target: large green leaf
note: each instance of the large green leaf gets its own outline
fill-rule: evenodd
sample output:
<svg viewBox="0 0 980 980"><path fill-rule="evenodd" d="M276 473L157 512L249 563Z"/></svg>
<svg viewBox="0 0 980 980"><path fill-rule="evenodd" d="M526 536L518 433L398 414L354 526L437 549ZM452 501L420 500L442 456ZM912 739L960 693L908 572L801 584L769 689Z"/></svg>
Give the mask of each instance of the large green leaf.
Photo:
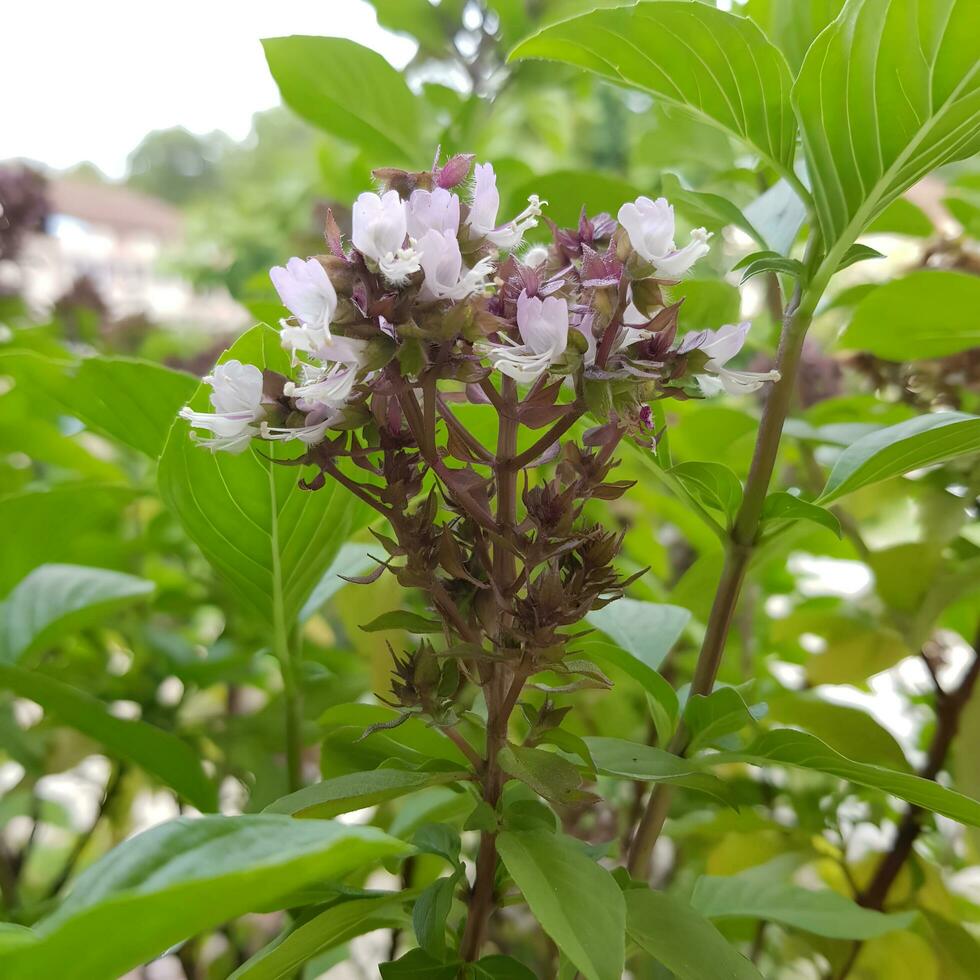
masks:
<svg viewBox="0 0 980 980"><path fill-rule="evenodd" d="M844 0L807 0L803 4L796 0L748 0L743 9L744 13L760 24L767 35L785 54L792 70L797 72L807 51L814 38L840 13Z"/></svg>
<svg viewBox="0 0 980 980"><path fill-rule="evenodd" d="M980 277L963 273L939 270L924 270L879 286L861 300L841 338L841 346L868 352L878 357L896 361L906 361L947 356L980 347Z"/></svg>
<svg viewBox="0 0 980 980"><path fill-rule="evenodd" d="M588 980L621 980L624 964L624 942L626 911L622 893L610 873L587 856L579 843L565 836L537 830L533 831L506 831L498 836L497 848L507 870L517 885L542 928Z"/></svg>
<svg viewBox="0 0 980 980"><path fill-rule="evenodd" d="M817 214L828 250L837 258L878 213L916 181L943 163L972 156L980 147L980 6L973 0L849 0L839 17L817 37L806 56L792 94L801 128Z"/></svg>
<svg viewBox="0 0 980 980"><path fill-rule="evenodd" d="M322 821L297 821L276 814L229 817L179 818L122 843L80 875L69 897L56 912L35 928L40 941L13 949L0 963L0 971L6 980L36 980L41 977L57 977L61 980L90 980L120 976L180 941L203 932L247 912L274 908L301 887L322 880L340 877L378 859L406 854L411 848L376 829Z"/></svg>
<svg viewBox="0 0 980 980"><path fill-rule="evenodd" d="M864 908L842 895L828 889L816 890L801 887L773 879L771 870L764 865L730 876L703 876L698 879L691 897L691 905L708 919L722 919L744 917L757 918L800 929L818 935L836 939L866 940L898 929L907 928L915 917L914 912L891 915Z"/></svg>
<svg viewBox="0 0 980 980"><path fill-rule="evenodd" d="M958 412L941 412L921 416L869 433L846 448L837 459L818 502L823 505L866 486L927 466L980 451L980 417Z"/></svg>
<svg viewBox="0 0 980 980"><path fill-rule="evenodd" d="M727 980L761 980L761 975L752 964L728 943L715 926L679 898L647 889L632 889L626 892L627 930L630 938L648 954L660 962L680 980L706 980L723 977Z"/></svg>
<svg viewBox="0 0 980 980"><path fill-rule="evenodd" d="M299 468L278 465L266 457L289 459L299 455L294 445L267 442L242 454L212 453L191 441L186 421L176 420L160 461L159 479L162 495L204 554L227 581L245 608L270 623L292 624L309 595L343 543L357 527L362 526L370 512L367 507L332 480L314 493L298 487ZM233 359L282 372L288 371L288 360L273 329L260 324L243 335L219 360ZM197 410L207 410L209 387L202 383L190 404Z"/></svg>
<svg viewBox="0 0 980 980"><path fill-rule="evenodd" d="M656 671L679 638L691 617L690 611L677 606L647 602L624 597L599 610L588 613L586 617L587 622L601 631L613 641L618 648L627 652L637 661L651 671Z"/></svg>
<svg viewBox="0 0 980 980"><path fill-rule="evenodd" d="M516 213L525 208L529 195L537 194L548 203L546 214L561 227L577 226L582 207L585 206L589 215L605 212L615 214L623 203L634 199L640 194L640 190L621 178L599 172L562 170L538 175L511 188L509 195L509 213Z"/></svg>
<svg viewBox="0 0 980 980"><path fill-rule="evenodd" d="M402 796L423 788L455 782L466 777L465 772L418 772L395 769L380 769L372 771L341 775L303 788L278 800L266 807L266 812L287 814L305 818L329 818Z"/></svg>
<svg viewBox="0 0 980 980"><path fill-rule="evenodd" d="M47 564L35 569L16 586L0 606L0 661L14 662L65 634L97 622L118 610L151 596L155 587L152 582L126 574L99 568L62 564Z"/></svg>
<svg viewBox="0 0 980 980"><path fill-rule="evenodd" d="M777 764L819 771L868 788L881 790L913 804L971 826L980 826L980 802L917 776L851 760L840 754L812 735L789 729L777 729L763 734L743 751L736 753L722 753L706 757L704 761L719 764L731 761L740 761L762 766Z"/></svg>
<svg viewBox="0 0 980 980"><path fill-rule="evenodd" d="M427 165L431 158L431 148L425 147L417 100L400 74L378 53L344 38L305 36L266 38L263 43L268 64L285 103L308 122L366 151L381 164Z"/></svg>
<svg viewBox="0 0 980 980"><path fill-rule="evenodd" d="M375 897L344 900L324 910L305 915L290 928L261 950L233 973L230 980L292 980L304 963L355 937L376 929L400 927L407 922L407 917L399 907L404 900L398 892Z"/></svg>
<svg viewBox="0 0 980 980"><path fill-rule="evenodd" d="M754 22L707 5L674 0L661 0L607 10L597 10L550 26L517 45L510 58L540 58L578 65L611 80L650 92L662 101L694 112L753 147L783 174L795 179L792 169L796 129L790 101L791 78L784 56L770 43Z"/></svg>
<svg viewBox="0 0 980 980"><path fill-rule="evenodd" d="M217 810L217 795L215 785L204 773L197 753L177 736L142 721L119 718L112 714L103 703L87 693L39 672L0 663L0 688L35 702L60 723L68 725L102 744L113 756L133 762L168 785L194 806L205 811Z"/></svg>

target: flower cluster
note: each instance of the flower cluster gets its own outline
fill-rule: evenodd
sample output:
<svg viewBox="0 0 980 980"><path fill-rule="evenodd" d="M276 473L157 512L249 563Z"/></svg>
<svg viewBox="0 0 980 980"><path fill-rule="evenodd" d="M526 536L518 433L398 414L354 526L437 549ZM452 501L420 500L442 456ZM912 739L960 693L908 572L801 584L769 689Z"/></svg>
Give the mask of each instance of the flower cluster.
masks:
<svg viewBox="0 0 980 980"><path fill-rule="evenodd" d="M281 322L281 340L292 356L293 376L275 378L234 361L218 366L211 377L213 414L183 410L192 425L211 434L201 442L213 450L243 452L252 438L298 442L310 447L379 419L378 406L389 397L395 375L417 393L422 380L455 382L455 394L485 402L492 372L534 387L529 400L538 412L556 411L561 389L548 381L566 378L565 390L604 413L632 435L649 428L649 402L661 398L751 392L776 374L729 370L726 363L741 349L749 324L728 325L676 339L679 305L668 302L669 288L708 252L708 233L696 228L685 246L676 246L673 208L665 200L642 197L621 207L617 217L583 215L576 229L553 228L553 245L520 250L526 232L538 224L543 204L535 195L517 217L500 222L500 198L493 167L461 154L427 172L377 171L383 192L363 192L353 205L351 242L346 246L331 216L328 222L329 255L293 259L271 270L271 279L290 316ZM550 406L543 405L541 391L553 396ZM459 193L473 170L468 194Z"/></svg>

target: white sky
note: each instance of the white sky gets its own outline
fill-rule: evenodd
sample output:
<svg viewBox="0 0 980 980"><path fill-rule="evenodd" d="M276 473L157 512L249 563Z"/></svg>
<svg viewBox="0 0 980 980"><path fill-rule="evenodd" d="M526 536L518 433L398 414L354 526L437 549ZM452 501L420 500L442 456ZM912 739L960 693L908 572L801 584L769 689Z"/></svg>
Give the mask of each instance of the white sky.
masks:
<svg viewBox="0 0 980 980"><path fill-rule="evenodd" d="M346 36L378 51L399 68L413 55L413 43L379 29L372 7L360 0L100 0L0 0L0 159L26 157L60 169L88 159L113 178L123 175L126 157L148 131L179 125L198 133L222 128L237 140L247 135L252 113L278 104L278 93L265 64L260 38L296 34Z"/></svg>

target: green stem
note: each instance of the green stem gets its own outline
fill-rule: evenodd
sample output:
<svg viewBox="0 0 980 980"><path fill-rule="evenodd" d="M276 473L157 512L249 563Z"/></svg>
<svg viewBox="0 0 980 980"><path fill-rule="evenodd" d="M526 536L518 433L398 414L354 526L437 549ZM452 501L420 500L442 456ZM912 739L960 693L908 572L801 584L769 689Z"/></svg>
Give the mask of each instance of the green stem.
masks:
<svg viewBox="0 0 980 980"><path fill-rule="evenodd" d="M810 287L805 290L798 286L785 312L776 363L781 378L772 388L766 402L741 505L727 542L722 574L713 602L690 690L691 694L706 695L713 689L737 603L758 536L765 500L774 468L784 424L790 409L805 336L817 303L829 277L825 263L818 271ZM628 868L632 874L644 878L655 845L665 822L673 792L668 783L657 783L635 833L628 857ZM689 740L682 723L676 731L669 747L676 754L683 754ZM818 240L813 236L808 246L806 266L810 269Z"/></svg>

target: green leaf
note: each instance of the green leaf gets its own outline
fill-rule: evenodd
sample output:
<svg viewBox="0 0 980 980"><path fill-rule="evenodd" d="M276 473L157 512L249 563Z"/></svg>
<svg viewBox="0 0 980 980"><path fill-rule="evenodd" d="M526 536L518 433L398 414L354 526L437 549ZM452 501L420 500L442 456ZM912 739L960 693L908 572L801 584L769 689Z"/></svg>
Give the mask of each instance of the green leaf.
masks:
<svg viewBox="0 0 980 980"><path fill-rule="evenodd" d="M980 7L972 0L849 0L840 16L817 37L807 54L794 87L793 98L800 123L816 209L825 242L836 260L878 213L921 177L948 161L969 157L980 149L980 124L976 118L980 88Z"/></svg>
<svg viewBox="0 0 980 980"><path fill-rule="evenodd" d="M156 460L162 451L176 414L194 393L197 383L192 376L151 362L119 356L99 356L83 360L75 371L69 371L64 384L57 395L58 401L88 426L145 454Z"/></svg>
<svg viewBox="0 0 980 980"><path fill-rule="evenodd" d="M846 448L838 458L817 503L826 504L859 489L917 469L980 451L980 417L958 412L943 412L923 415L898 424L880 429L861 438Z"/></svg>
<svg viewBox="0 0 980 980"><path fill-rule="evenodd" d="M205 773L196 752L175 735L142 721L119 718L110 713L104 704L90 695L39 672L0 664L0 687L35 702L58 721L79 731L103 745L112 755L134 763L172 788L182 797L200 810L211 811L217 810L217 794L215 786Z"/></svg>
<svg viewBox="0 0 980 980"><path fill-rule="evenodd" d="M684 709L684 721L691 735L690 751L693 752L749 725L754 725L756 719L738 691L731 687L721 687L706 696L693 695L687 702Z"/></svg>
<svg viewBox="0 0 980 980"><path fill-rule="evenodd" d="M612 875L586 855L579 844L569 837L538 831L505 831L497 838L497 849L509 874L523 894L531 911L543 929L588 980L620 980L624 967L625 905L622 894Z"/></svg>
<svg viewBox="0 0 980 980"><path fill-rule="evenodd" d="M535 974L525 965L512 957L504 955L494 955L485 957L474 963L469 965L467 975L468 980L535 980Z"/></svg>
<svg viewBox="0 0 980 980"><path fill-rule="evenodd" d="M840 345L846 348L864 351L888 360L905 361L944 357L980 347L980 278L962 273L942 270L923 270L879 286L868 294L857 306L850 322L841 337Z"/></svg>
<svg viewBox="0 0 980 980"><path fill-rule="evenodd" d="M150 581L110 570L65 564L47 564L35 569L15 587L0 607L0 662L17 662L33 651L50 645L63 635L88 627L137 602L144 600L153 594L155 587Z"/></svg>
<svg viewBox="0 0 980 980"><path fill-rule="evenodd" d="M806 280L806 272L802 262L796 259L784 257L773 253L752 253L732 268L744 268L740 285L761 274L772 273L788 275L802 282Z"/></svg>
<svg viewBox="0 0 980 980"><path fill-rule="evenodd" d="M851 760L840 754L815 737L806 733L787 729L778 729L765 733L743 751L736 753L722 753L706 757L704 761L716 764L732 761L741 761L756 765L785 765L822 772L864 787L878 789L930 811L971 826L980 826L980 802L917 776Z"/></svg>
<svg viewBox="0 0 980 980"><path fill-rule="evenodd" d="M825 700L812 691L791 691L785 690L767 698L768 712L767 717L773 721L800 727L843 754L858 756L864 761L910 773L911 768L899 744L894 737L871 716L861 709Z"/></svg>
<svg viewBox="0 0 980 980"><path fill-rule="evenodd" d="M329 818L402 796L426 787L451 783L468 777L465 772L416 772L390 768L342 775L310 785L277 800L265 808L264 812L290 815L303 818Z"/></svg>
<svg viewBox="0 0 980 980"><path fill-rule="evenodd" d="M821 506L784 491L777 491L767 495L763 511L763 520L775 521L784 520L791 521L806 520L825 527L840 538L842 534L839 520L832 512Z"/></svg>
<svg viewBox="0 0 980 980"><path fill-rule="evenodd" d="M424 889L418 896L413 907L412 921L418 944L429 954L440 959L445 958L446 946L446 921L451 910L454 894L457 884L457 874L439 878Z"/></svg>
<svg viewBox="0 0 980 980"><path fill-rule="evenodd" d="M395 961L380 964L380 973L383 980L456 980L460 967L459 963L442 963L423 950L417 948L410 951Z"/></svg>
<svg viewBox="0 0 980 980"><path fill-rule="evenodd" d="M682 787L706 794L726 804L730 802L730 793L722 781L704 771L704 766L698 761L681 758L670 752L644 744L616 738L602 737L587 737L586 741L600 774L635 780L673 783Z"/></svg>
<svg viewBox="0 0 980 980"><path fill-rule="evenodd" d="M344 541L368 519L369 509L333 480L314 493L298 487L301 469L277 464L266 458L293 459L300 453L288 444L263 443L261 455L255 448L240 455L210 452L191 441L186 421L175 421L159 464L159 480L162 496L209 561L225 579L244 608L268 623L289 627ZM261 323L244 334L219 360L233 359L286 373L289 359L282 349L276 332ZM207 410L209 386L200 385L190 404L197 410Z"/></svg>
<svg viewBox="0 0 980 980"><path fill-rule="evenodd" d="M377 897L345 900L324 910L305 915L273 941L252 957L232 974L229 980L292 980L304 963L358 936L379 928L398 928L408 920L399 907L405 901L399 892Z"/></svg>
<svg viewBox="0 0 980 980"><path fill-rule="evenodd" d="M669 970L680 980L706 980L723 977L727 980L761 980L761 976L753 965L727 942L715 926L679 898L647 889L632 889L626 892L627 930L630 939Z"/></svg>
<svg viewBox="0 0 980 980"><path fill-rule="evenodd" d="M844 0L809 0L802 4L797 0L748 0L742 11L760 24L766 34L785 54L793 72L797 72L812 41L839 13Z"/></svg>
<svg viewBox="0 0 980 980"><path fill-rule="evenodd" d="M40 941L11 951L3 960L4 980L35 980L39 977L79 980L120 976L190 936L201 934L246 912L270 910L306 884L338 878L383 858L407 854L409 847L375 829L321 821L296 821L276 814L174 820L127 840L82 873L62 906L35 928ZM110 935L112 941L94 941Z"/></svg>
<svg viewBox="0 0 980 980"><path fill-rule="evenodd" d="M565 62L590 70L607 79L652 93L661 101L694 112L753 147L784 175L791 174L796 127L790 102L791 77L784 58L753 22L707 5L665 0L628 7L595 11L550 26L520 43L510 55L511 59L538 58Z"/></svg>
<svg viewBox="0 0 980 980"><path fill-rule="evenodd" d="M744 209L745 216L759 231L764 239L763 245L781 255L788 255L807 216L807 206L791 183L782 177Z"/></svg>
<svg viewBox="0 0 980 980"><path fill-rule="evenodd" d="M526 207L529 196L536 193L547 204L546 215L561 227L577 227L583 205L589 215L607 212L615 215L624 202L633 200L642 193L639 188L621 178L606 173L591 171L562 170L541 174L535 174L532 179L510 186L508 196L508 213L518 213Z"/></svg>
<svg viewBox="0 0 980 980"><path fill-rule="evenodd" d="M424 141L417 100L400 74L378 53L344 38L305 36L291 36L262 40L267 62L286 105L308 122L364 150L373 158L390 165L406 164L412 166L429 165L432 151L422 149Z"/></svg>
<svg viewBox="0 0 980 980"><path fill-rule="evenodd" d="M304 623L323 607L340 589L349 584L342 576L351 577L362 575L377 564L370 556L370 552L379 550L378 546L367 543L355 543L351 542L342 546L303 606L299 615L300 621Z"/></svg>
<svg viewBox="0 0 980 980"><path fill-rule="evenodd" d="M671 173L663 173L661 177L661 192L692 224L719 227L729 225L739 228L756 241L763 249L770 245L762 233L755 227L745 214L728 198L721 195L691 190L682 184L680 178ZM685 318L689 312L685 305ZM715 326L726 321L716 321Z"/></svg>
<svg viewBox="0 0 980 980"><path fill-rule="evenodd" d="M713 462L691 462L676 464L669 472L683 485L686 492L701 505L721 512L731 519L736 515L742 500L742 486L734 472L724 464Z"/></svg>
<svg viewBox="0 0 980 980"><path fill-rule="evenodd" d="M532 790L545 798L559 803L570 804L581 799L584 794L579 790L582 780L577 768L561 756L540 749L507 745L498 754L499 765L504 772L529 786Z"/></svg>
<svg viewBox="0 0 980 980"><path fill-rule="evenodd" d="M852 245L846 250L837 267L836 271L840 271L860 262L872 259L885 258L884 254L877 250L866 245L858 243Z"/></svg>
<svg viewBox="0 0 980 980"><path fill-rule="evenodd" d="M375 632L387 630L404 630L412 633L421 634L441 633L443 629L442 623L407 611L399 610L395 610L382 614L360 628L366 632Z"/></svg>
<svg viewBox="0 0 980 980"><path fill-rule="evenodd" d="M671 302L683 301L683 321L687 330L715 329L721 324L738 322L740 310L740 295L737 288L724 280L687 278L669 289L669 298Z"/></svg>
<svg viewBox="0 0 980 980"><path fill-rule="evenodd" d="M702 876L697 879L690 901L693 908L708 919L757 918L834 939L866 940L909 926L916 916L915 911L889 915L863 907L832 890L813 890L772 879L772 872L764 865L730 876Z"/></svg>

